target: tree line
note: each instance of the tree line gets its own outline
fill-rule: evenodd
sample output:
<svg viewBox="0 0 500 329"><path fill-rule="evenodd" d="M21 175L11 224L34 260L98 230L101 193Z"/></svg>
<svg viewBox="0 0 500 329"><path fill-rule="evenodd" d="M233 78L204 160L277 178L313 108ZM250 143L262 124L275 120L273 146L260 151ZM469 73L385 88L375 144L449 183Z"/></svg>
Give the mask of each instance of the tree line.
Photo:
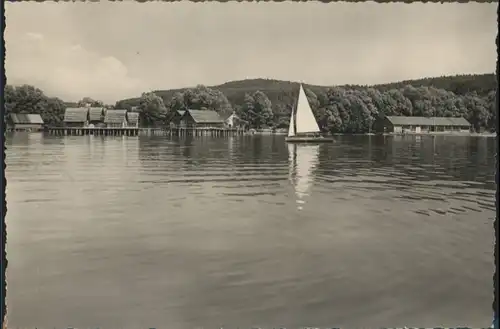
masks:
<svg viewBox="0 0 500 329"><path fill-rule="evenodd" d="M49 97L40 89L30 85L22 85L18 86L6 85L4 89L4 103L5 113L6 117L10 113L40 114L46 124L51 125L60 125L64 118L65 109L68 107L82 107L88 105L98 107L103 107L112 108L111 106L107 106L101 101L94 100L89 97L85 97L77 103L68 103L56 97Z"/></svg>
<svg viewBox="0 0 500 329"><path fill-rule="evenodd" d="M325 132L340 133L365 133L371 131L373 123L378 117L386 115L403 116L425 116L464 117L471 123L476 131L494 130L496 121L496 83L494 75L480 75L433 78L376 86L347 86L327 87L304 85L305 91L320 128ZM16 86L6 86L4 96L6 113L39 113L46 123L53 125L62 124L65 107L90 105L125 109L139 112L141 126L161 126L167 124L172 114L176 111L191 109L216 111L223 116L227 116L234 112L252 128L288 128L290 115L298 94L298 84L271 80L256 79L251 82L235 82L222 85L217 88L200 85L194 88L171 91L160 91L144 93L138 98L118 101L113 107L87 97L74 104L65 103L62 99L47 96L39 89L30 85ZM441 86L451 89L438 88L434 86Z"/></svg>

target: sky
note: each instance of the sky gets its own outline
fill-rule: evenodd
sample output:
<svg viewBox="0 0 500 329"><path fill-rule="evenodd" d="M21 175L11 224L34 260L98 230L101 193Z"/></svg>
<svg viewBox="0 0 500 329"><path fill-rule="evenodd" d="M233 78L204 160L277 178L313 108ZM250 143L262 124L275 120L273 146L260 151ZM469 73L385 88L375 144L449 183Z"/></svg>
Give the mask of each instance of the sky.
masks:
<svg viewBox="0 0 500 329"><path fill-rule="evenodd" d="M321 3L271 3L218 3L104 2L100 3L6 2L6 75L8 84L30 84L42 89L48 96L55 96L67 101L76 101L87 96L112 104L121 99L135 97L146 91L188 87L200 84L211 85L249 78L265 78L296 81L318 85L373 84L444 75L494 72L496 60L496 3L435 4Z"/></svg>

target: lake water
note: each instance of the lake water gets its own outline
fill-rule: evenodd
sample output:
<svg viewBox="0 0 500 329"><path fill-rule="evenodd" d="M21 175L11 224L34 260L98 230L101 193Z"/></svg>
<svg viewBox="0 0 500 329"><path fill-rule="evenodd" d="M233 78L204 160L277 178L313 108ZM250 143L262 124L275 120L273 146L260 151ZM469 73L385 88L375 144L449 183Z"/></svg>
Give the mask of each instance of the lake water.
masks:
<svg viewBox="0 0 500 329"><path fill-rule="evenodd" d="M169 140L165 138L80 136L56 137L20 133L7 137L7 190L8 320L10 328L183 328L320 327L486 327L492 322L495 191L495 139L463 137L339 137L335 144L288 147L282 136L254 136L220 139Z"/></svg>

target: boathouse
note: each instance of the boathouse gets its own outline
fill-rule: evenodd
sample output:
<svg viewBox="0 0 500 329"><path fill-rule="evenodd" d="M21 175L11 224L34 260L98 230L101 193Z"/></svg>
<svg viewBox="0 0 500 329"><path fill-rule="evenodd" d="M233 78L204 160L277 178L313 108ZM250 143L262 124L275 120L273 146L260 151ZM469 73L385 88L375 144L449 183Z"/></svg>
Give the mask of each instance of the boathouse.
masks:
<svg viewBox="0 0 500 329"><path fill-rule="evenodd" d="M64 117L63 122L65 127L72 128L82 128L88 126L88 118L89 108L85 107L80 107L82 108L66 108Z"/></svg>
<svg viewBox="0 0 500 329"><path fill-rule="evenodd" d="M38 131L42 130L44 124L43 120L39 114L30 114L12 113L7 116L7 129L15 131Z"/></svg>
<svg viewBox="0 0 500 329"><path fill-rule="evenodd" d="M217 112L210 110L187 110L182 116L179 126L181 127L194 128L225 128L225 121L221 118Z"/></svg>
<svg viewBox="0 0 500 329"><path fill-rule="evenodd" d="M127 127L127 112L126 110L118 109L108 109L105 114L104 123L106 126L106 128L123 128Z"/></svg>
<svg viewBox="0 0 500 329"><path fill-rule="evenodd" d="M383 133L418 133L441 132L445 133L458 132L464 133L465 132L470 132L471 128L471 124L463 117L418 117L396 116L386 116L377 119L374 123L373 127L376 132Z"/></svg>
<svg viewBox="0 0 500 329"><path fill-rule="evenodd" d="M88 110L88 118L89 126L96 126L94 127L104 126L105 109L101 107L89 107Z"/></svg>
<svg viewBox="0 0 500 329"><path fill-rule="evenodd" d="M139 126L139 113L137 112L127 112L126 116L127 120L127 127L132 128L138 128Z"/></svg>
<svg viewBox="0 0 500 329"><path fill-rule="evenodd" d="M174 111L170 113L169 117L170 127L173 128L180 127L182 122L182 118L186 111L177 110L179 111Z"/></svg>

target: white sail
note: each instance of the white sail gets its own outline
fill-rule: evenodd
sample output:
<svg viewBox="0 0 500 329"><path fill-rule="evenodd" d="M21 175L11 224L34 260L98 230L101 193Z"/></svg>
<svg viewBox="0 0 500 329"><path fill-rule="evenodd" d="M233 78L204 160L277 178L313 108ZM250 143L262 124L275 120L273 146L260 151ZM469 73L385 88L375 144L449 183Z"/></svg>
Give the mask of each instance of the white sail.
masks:
<svg viewBox="0 0 500 329"><path fill-rule="evenodd" d="M304 90L301 84L300 86L299 95L297 104L296 115L296 133L316 133L320 132L320 130L311 108Z"/></svg>
<svg viewBox="0 0 500 329"><path fill-rule="evenodd" d="M290 179L294 187L296 198L296 202L298 205L298 209L301 210L307 196L309 195L313 182L313 169L317 166L319 155L319 145L289 145L290 159Z"/></svg>
<svg viewBox="0 0 500 329"><path fill-rule="evenodd" d="M294 127L294 114L292 109L292 111L290 121L290 123L288 133L288 137L295 136Z"/></svg>

